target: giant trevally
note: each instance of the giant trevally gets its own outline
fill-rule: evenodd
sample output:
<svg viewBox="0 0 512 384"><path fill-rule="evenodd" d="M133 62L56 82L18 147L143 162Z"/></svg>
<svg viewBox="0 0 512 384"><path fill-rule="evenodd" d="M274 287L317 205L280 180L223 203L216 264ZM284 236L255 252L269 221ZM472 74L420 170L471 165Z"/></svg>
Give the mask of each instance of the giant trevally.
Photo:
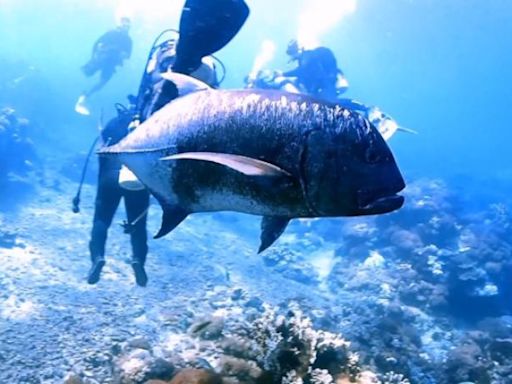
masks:
<svg viewBox="0 0 512 384"><path fill-rule="evenodd" d="M192 212L235 211L262 216L259 253L270 246L283 232L291 219L367 215L387 213L400 208L404 200L398 193L406 186L388 146L375 127L361 115L337 105L323 102L309 96L270 90L214 90L182 75L171 75L181 94L188 93L175 99L154 114L118 144L105 148L99 153L103 156L115 156L131 170L158 200L163 210L162 225L155 238L161 237L173 230Z"/></svg>

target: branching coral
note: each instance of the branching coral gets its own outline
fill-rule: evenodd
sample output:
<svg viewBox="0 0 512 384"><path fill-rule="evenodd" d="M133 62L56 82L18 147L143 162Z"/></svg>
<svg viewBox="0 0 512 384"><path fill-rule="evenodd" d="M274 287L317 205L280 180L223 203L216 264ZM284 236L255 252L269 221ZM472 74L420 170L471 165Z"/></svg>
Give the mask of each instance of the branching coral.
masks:
<svg viewBox="0 0 512 384"><path fill-rule="evenodd" d="M253 325L253 338L255 345L255 350L259 350L258 361L266 370L273 372L276 379L283 383L334 383L334 376L343 372L355 377L359 371L357 360L357 355L348 352L349 343L340 336L324 331L315 330L310 319L304 315L297 305L291 304L286 316L276 315L276 311L267 306L263 315Z"/></svg>
<svg viewBox="0 0 512 384"><path fill-rule="evenodd" d="M410 384L410 382L404 375L390 371L383 375L382 380L382 384Z"/></svg>

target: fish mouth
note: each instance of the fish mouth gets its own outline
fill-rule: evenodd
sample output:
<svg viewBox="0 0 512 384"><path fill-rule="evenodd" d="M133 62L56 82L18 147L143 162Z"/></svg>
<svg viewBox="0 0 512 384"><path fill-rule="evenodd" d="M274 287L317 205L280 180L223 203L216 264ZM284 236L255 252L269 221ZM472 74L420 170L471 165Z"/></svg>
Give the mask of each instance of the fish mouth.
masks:
<svg viewBox="0 0 512 384"><path fill-rule="evenodd" d="M401 187L398 191L379 193L365 191L363 190L359 191L357 198L358 202L358 209L361 213L368 214L378 214L391 212L401 208L404 202L404 197L396 193L402 189Z"/></svg>
<svg viewBox="0 0 512 384"><path fill-rule="evenodd" d="M401 208L404 202L404 197L399 195L395 195L383 197L379 198L363 207L360 207L361 210L369 214L375 214L386 213L391 212L400 208Z"/></svg>

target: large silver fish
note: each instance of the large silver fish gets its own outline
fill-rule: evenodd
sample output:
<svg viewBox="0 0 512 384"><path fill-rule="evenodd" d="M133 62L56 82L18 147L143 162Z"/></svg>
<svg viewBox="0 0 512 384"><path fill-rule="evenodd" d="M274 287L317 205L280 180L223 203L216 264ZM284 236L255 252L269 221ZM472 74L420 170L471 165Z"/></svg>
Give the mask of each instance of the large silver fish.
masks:
<svg viewBox="0 0 512 384"><path fill-rule="evenodd" d="M159 201L163 210L162 225L155 238L163 236L171 231L191 213L213 211L234 211L263 216L260 252L267 248L281 235L292 218L304 218L366 215L387 213L400 208L405 200L397 194L404 188L405 184L389 148L377 130L361 115L336 105L322 102L307 96L267 90L220 90L206 89L198 82L179 76L173 78L181 92L189 93L170 102L119 143L99 152L104 156L116 156L131 170Z"/></svg>

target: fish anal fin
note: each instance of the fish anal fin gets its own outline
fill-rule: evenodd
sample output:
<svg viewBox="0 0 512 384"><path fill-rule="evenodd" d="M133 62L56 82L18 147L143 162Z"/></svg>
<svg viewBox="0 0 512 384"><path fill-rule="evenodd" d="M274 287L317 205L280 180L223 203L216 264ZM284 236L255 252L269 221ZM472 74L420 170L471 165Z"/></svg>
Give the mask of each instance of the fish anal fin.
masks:
<svg viewBox="0 0 512 384"><path fill-rule="evenodd" d="M173 160L196 160L207 161L223 165L227 167L249 176L292 176L288 172L275 165L262 160L252 158L244 156L224 153L204 152L188 152L186 153L181 153L161 158L160 160L166 161Z"/></svg>
<svg viewBox="0 0 512 384"><path fill-rule="evenodd" d="M187 217L189 213L182 208L178 206L172 206L168 205L166 206L162 206L163 210L161 227L156 235L154 235L154 239L160 238L164 236L173 230Z"/></svg>
<svg viewBox="0 0 512 384"><path fill-rule="evenodd" d="M279 238L286 228L291 218L283 217L279 217L263 216L261 224L260 246L258 250L258 254L262 252L269 247Z"/></svg>

